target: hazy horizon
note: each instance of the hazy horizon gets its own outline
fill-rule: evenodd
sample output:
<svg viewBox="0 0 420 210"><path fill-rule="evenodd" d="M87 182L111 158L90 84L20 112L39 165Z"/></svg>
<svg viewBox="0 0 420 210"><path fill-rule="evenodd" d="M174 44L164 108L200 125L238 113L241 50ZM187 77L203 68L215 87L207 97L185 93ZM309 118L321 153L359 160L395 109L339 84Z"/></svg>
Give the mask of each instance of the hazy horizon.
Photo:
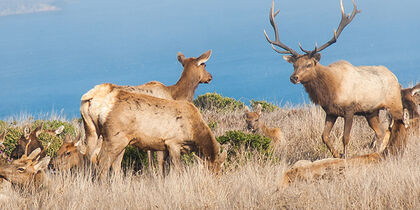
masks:
<svg viewBox="0 0 420 210"><path fill-rule="evenodd" d="M91 0L3 0L0 4L0 71L2 75L0 82L1 93L0 119L23 112L34 114L64 109L64 114L70 117L78 116L80 96L97 84L108 82L123 85L136 85L155 80L168 85L175 84L183 70L175 55L180 51L188 57L195 57L212 48L212 56L207 63L207 70L214 76L211 84L203 84L198 87L196 95L213 92L245 101L252 99L265 100L283 105L287 102L299 104L309 101L302 85L294 85L288 80L294 68L271 48L264 38L263 29L267 31L270 37L274 36L268 17L271 0L257 1L246 0L199 2L189 0L178 2L167 0L158 2L129 0L122 2ZM420 55L416 52L420 47L420 17L417 12L420 2L412 0L396 1L357 1L358 8L362 11L343 32L337 42L322 52L321 63L325 65L338 60L346 60L355 65L384 65L394 73L404 87L420 82ZM286 1L275 0L275 8L281 10L276 19L282 42L296 50L300 41L306 49L312 49L315 43L322 44L330 39L341 18L339 0L326 0L321 2L312 0ZM344 0L346 14L352 11L352 0Z"/></svg>

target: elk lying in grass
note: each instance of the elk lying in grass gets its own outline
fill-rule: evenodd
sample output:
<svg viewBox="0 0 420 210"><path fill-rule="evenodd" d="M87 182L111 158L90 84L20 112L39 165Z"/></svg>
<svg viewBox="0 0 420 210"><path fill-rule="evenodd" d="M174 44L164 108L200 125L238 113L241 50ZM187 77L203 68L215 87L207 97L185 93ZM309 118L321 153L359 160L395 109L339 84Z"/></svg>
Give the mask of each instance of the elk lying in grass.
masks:
<svg viewBox="0 0 420 210"><path fill-rule="evenodd" d="M253 132L267 137L271 139L272 146L276 146L282 143L283 135L282 131L278 128L277 127L271 128L266 126L265 123L260 120L260 118L262 110L262 105L258 104L255 111L251 112L249 108L247 107L245 108L245 112L244 117L247 124L247 128Z"/></svg>
<svg viewBox="0 0 420 210"><path fill-rule="evenodd" d="M116 166L120 167L121 161L118 157L123 156L126 146L130 144L144 150L163 151L168 150L172 161L175 167L179 167L180 156L181 152L193 150L198 150L208 160L211 170L217 172L226 157L226 152L219 158L219 145L197 108L192 103L185 101L161 99L147 95L125 91L112 84L102 84L97 86L86 95L82 96L84 100L90 100L91 111L95 111L93 116L100 116L96 120L100 133L103 137L103 143L98 158L98 162L102 177L111 166Z"/></svg>
<svg viewBox="0 0 420 210"><path fill-rule="evenodd" d="M28 152L32 152L33 151L37 148L41 148L41 152L40 157L42 158L46 156L46 151L39 140L39 135L43 132L45 132L55 136L60 134L64 130L64 126L60 126L58 129L54 130L48 130L44 131L42 130L43 126L44 123L42 123L37 127L32 132L28 126L24 127L24 132L20 139L19 138L18 143L16 147L11 153L11 158L13 159L17 159L21 157L24 154L26 145L30 142Z"/></svg>
<svg viewBox="0 0 420 210"><path fill-rule="evenodd" d="M319 48L315 44L315 49L311 51L305 50L299 45L301 49L305 54L301 55L280 42L278 30L274 18L279 13L273 11L274 5L273 1L270 13L270 21L275 33L275 41L270 40L266 32L264 31L267 40L275 51L282 54L291 54L282 57L294 66L294 71L289 80L295 84L301 83L304 87L310 98L314 103L320 105L326 113L325 127L322 135L322 139L329 149L334 157L337 158L341 156L329 140L329 135L337 117L343 117L345 122L343 140L343 152L345 157L347 146L350 139L350 133L354 115L360 115L365 116L370 126L375 132L379 145L381 144L385 134L379 120L379 110L384 109L388 109L394 119L402 121L403 115L403 109L401 99L400 87L397 79L393 73L383 66L354 66L346 61L339 61L326 66L320 64L321 55L319 52L336 42L343 29L352 21L355 16L359 12L353 0L354 8L350 16L346 15L341 0L341 6L342 18L337 30L334 34L333 38ZM275 48L274 45L284 49L286 51L281 51Z"/></svg>
<svg viewBox="0 0 420 210"><path fill-rule="evenodd" d="M62 171L66 171L70 170L74 168L80 168L91 163L86 153L86 147L81 139L80 135L72 140L68 134L64 140L62 145L57 152L55 158L53 159L51 164L52 168L57 169ZM102 141L99 141L94 153L95 160L101 148Z"/></svg>
<svg viewBox="0 0 420 210"><path fill-rule="evenodd" d="M380 148L378 152L365 155L356 156L346 159L334 158L330 158L319 160L312 162L308 160L302 160L297 162L288 170L284 174L281 186L286 187L292 182L297 180L308 181L327 178L336 176L342 173L345 169L368 166L381 161L381 160L390 156L395 156L402 155L407 144L408 137L407 132L408 118L408 112L404 111L404 123L400 121L395 121L390 119L391 123L385 135L384 139L385 147Z"/></svg>
<svg viewBox="0 0 420 210"><path fill-rule="evenodd" d="M40 159L41 148L37 148L32 151L29 156L27 155L31 140L30 139L28 143L25 147L25 151L23 155L19 159L11 161L10 163L6 160L1 161L0 166L0 178L6 180L15 185L23 186L32 184L36 187L38 187L45 182L45 175L44 170L48 165L50 158L49 156ZM0 141L3 142L4 140L4 136Z"/></svg>
<svg viewBox="0 0 420 210"><path fill-rule="evenodd" d="M136 86L115 86L115 88L131 92L145 94L166 99L180 100L193 101L194 93L200 83L209 83L212 79L212 75L205 70L206 65L205 64L211 55L211 49L197 58L193 57L187 59L182 53L178 53L177 57L179 62L183 65L184 69L180 78L176 84L171 86L166 86L159 82L155 81ZM84 123L87 146L87 154L94 157L93 153L96 147L98 138L101 134L98 129L98 118L99 118L97 109L102 109L101 105L93 108L90 99L85 97L89 92L82 97L82 100L80 110ZM163 169L163 153L158 153L158 164L161 169ZM148 154L149 160L149 166L151 166L152 155L149 150ZM116 165L113 170L119 170ZM117 158L122 159L122 156Z"/></svg>
<svg viewBox="0 0 420 210"><path fill-rule="evenodd" d="M406 88L401 90L402 101L404 109L407 109L409 113L410 117L410 121L409 134L413 134L417 136L419 136L420 116L420 114L418 110L418 106L420 105L420 83L417 84L417 85L411 88Z"/></svg>

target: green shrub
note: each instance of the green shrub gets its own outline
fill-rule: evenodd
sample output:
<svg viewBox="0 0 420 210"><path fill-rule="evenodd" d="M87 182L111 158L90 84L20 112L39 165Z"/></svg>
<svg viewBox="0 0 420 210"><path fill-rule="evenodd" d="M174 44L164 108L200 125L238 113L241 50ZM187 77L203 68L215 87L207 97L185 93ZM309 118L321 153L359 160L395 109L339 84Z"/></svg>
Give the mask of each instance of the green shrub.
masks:
<svg viewBox="0 0 420 210"><path fill-rule="evenodd" d="M245 104L242 102L228 97L224 97L219 94L215 93L206 93L204 94L199 96L193 101L195 106L199 108L204 110L207 109L214 109L226 111L233 111L235 110L244 108Z"/></svg>
<svg viewBox="0 0 420 210"><path fill-rule="evenodd" d="M264 112L272 112L279 109L279 107L274 104L271 103L266 101L257 101L253 99L250 102L250 104L253 110L255 110L259 103L261 105L263 113Z"/></svg>
<svg viewBox="0 0 420 210"><path fill-rule="evenodd" d="M240 150L244 149L248 151L257 151L262 154L267 155L271 153L271 148L270 144L271 140L269 138L256 134L251 134L245 133L241 131L226 131L225 135L217 137L218 142L223 145L229 144L231 146L228 150L228 158L236 155Z"/></svg>
<svg viewBox="0 0 420 210"><path fill-rule="evenodd" d="M148 163L147 152L139 149L136 147L130 146L130 145L126 147L126 148L122 162L122 168L125 169L131 167L136 171L140 170L141 169L145 166L148 166Z"/></svg>

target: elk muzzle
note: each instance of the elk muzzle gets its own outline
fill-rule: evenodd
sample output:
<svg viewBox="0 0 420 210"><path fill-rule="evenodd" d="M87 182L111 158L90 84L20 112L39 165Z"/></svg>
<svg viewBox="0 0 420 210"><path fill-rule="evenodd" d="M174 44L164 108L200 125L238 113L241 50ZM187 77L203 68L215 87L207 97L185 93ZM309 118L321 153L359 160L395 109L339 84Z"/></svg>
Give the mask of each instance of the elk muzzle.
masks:
<svg viewBox="0 0 420 210"><path fill-rule="evenodd" d="M297 75L293 74L292 74L290 78L290 80L293 84L297 84L300 83L299 78Z"/></svg>

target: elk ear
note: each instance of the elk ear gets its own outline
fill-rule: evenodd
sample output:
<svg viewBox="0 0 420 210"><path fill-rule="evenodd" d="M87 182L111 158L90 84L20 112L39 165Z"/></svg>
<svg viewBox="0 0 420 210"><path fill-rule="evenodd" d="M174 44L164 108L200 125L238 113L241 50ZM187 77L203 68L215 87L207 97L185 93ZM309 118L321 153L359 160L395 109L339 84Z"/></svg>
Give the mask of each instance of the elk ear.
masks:
<svg viewBox="0 0 420 210"><path fill-rule="evenodd" d="M77 147L81 154L85 155L86 153L87 148L86 147L82 142L82 140L80 140L76 142L75 145Z"/></svg>
<svg viewBox="0 0 420 210"><path fill-rule="evenodd" d="M71 143L72 142L71 138L69 134L68 133L65 137L63 142L66 143Z"/></svg>
<svg viewBox="0 0 420 210"><path fill-rule="evenodd" d="M285 55L284 57L283 55L283 59L290 63L292 63L292 64L296 62L296 58L293 56L289 55Z"/></svg>
<svg viewBox="0 0 420 210"><path fill-rule="evenodd" d="M30 126L25 126L24 131L24 136L27 140L29 138L31 131L29 127Z"/></svg>
<svg viewBox="0 0 420 210"><path fill-rule="evenodd" d="M40 150L42 149L38 148L34 150L33 150L29 156L28 155L27 159L32 160L37 156L38 156L38 154L42 151Z"/></svg>
<svg viewBox="0 0 420 210"><path fill-rule="evenodd" d="M178 61L184 66L185 59L186 59L184 55L180 52L178 52L177 57Z"/></svg>
<svg viewBox="0 0 420 210"><path fill-rule="evenodd" d="M39 135L42 131L43 126L44 122L42 122L41 125L40 125L32 132L35 132L36 137L40 136Z"/></svg>
<svg viewBox="0 0 420 210"><path fill-rule="evenodd" d="M63 125L61 126L57 129L55 131L56 136L57 135L61 134L64 130L65 127Z"/></svg>
<svg viewBox="0 0 420 210"><path fill-rule="evenodd" d="M319 62L321 58L321 54L319 53L315 53L312 57L318 62Z"/></svg>
<svg viewBox="0 0 420 210"><path fill-rule="evenodd" d="M211 55L211 52L213 51L209 50L208 51L204 53L197 58L197 64L198 66L202 64L202 63L206 63L209 59Z"/></svg>
<svg viewBox="0 0 420 210"><path fill-rule="evenodd" d="M245 113L249 113L250 112L250 108L247 106L245 106L244 110L245 108L244 112L245 110Z"/></svg>
<svg viewBox="0 0 420 210"><path fill-rule="evenodd" d="M5 130L4 130L0 136L0 144L2 144L4 142L6 133L7 133L7 129Z"/></svg>
<svg viewBox="0 0 420 210"><path fill-rule="evenodd" d="M47 168L51 158L48 156L47 156L42 159L43 160L37 161L39 162L35 164L34 167L35 172L37 172L43 170Z"/></svg>
<svg viewBox="0 0 420 210"><path fill-rule="evenodd" d="M411 91L411 95L413 96L417 94L420 94L420 83L417 84L417 85L413 87Z"/></svg>

